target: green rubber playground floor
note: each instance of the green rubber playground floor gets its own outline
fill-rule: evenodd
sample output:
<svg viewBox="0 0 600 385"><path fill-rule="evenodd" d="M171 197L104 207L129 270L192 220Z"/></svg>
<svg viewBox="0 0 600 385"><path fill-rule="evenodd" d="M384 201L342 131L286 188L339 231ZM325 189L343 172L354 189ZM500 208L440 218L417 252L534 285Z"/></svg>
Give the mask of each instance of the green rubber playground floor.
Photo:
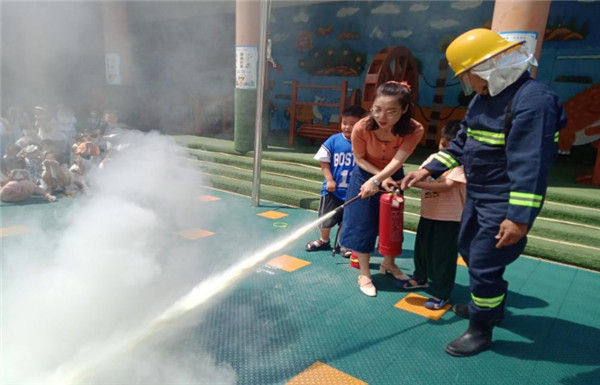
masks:
<svg viewBox="0 0 600 385"><path fill-rule="evenodd" d="M421 310L424 292L404 292L396 288L392 277L378 274L380 256L371 257L371 268L378 295L374 298L365 297L357 287L357 271L349 266L348 260L327 251L307 253L303 247L319 233L311 230L293 243L268 257L265 264L257 267L198 313L196 322L162 342L169 350L191 357L208 354L219 364L228 365L235 371L236 383L245 385L290 384L462 384L600 384L600 273L523 257L507 268L505 278L510 282L507 309L508 314L503 326L494 328L494 340L491 350L469 358L454 358L444 352L445 345L465 331L468 322L447 311L436 320L415 312ZM296 229L316 219L316 212L265 202L254 208L249 198L207 188L198 193L199 198L189 208L198 221L190 229L177 229L182 245L197 247L201 258L213 261L212 271L231 266L235 261L293 233ZM61 214L74 200L63 199L53 204L4 205L0 208L2 216L2 243L29 236L26 225L19 222L25 212L41 211L48 219ZM467 268L459 265L451 303L467 301L469 297ZM414 234L405 233L404 254L396 261L403 270L412 274ZM209 383L220 383L217 378Z"/></svg>

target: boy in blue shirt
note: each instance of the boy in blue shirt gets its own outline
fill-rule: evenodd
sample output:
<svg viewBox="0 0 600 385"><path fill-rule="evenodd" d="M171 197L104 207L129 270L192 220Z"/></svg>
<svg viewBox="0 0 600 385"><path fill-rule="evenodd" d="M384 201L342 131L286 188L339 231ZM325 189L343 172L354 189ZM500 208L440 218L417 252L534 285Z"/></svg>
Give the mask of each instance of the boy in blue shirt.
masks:
<svg viewBox="0 0 600 385"><path fill-rule="evenodd" d="M323 143L314 158L320 162L324 177L318 214L319 218L345 203L350 174L355 165L351 142L351 134L355 124L365 115L365 110L359 106L349 106L342 111L341 128L342 132L331 136ZM342 211L324 222L319 226L320 236L316 241L311 242L306 245L307 252L331 249L330 238L331 228L336 225L340 225L342 220Z"/></svg>

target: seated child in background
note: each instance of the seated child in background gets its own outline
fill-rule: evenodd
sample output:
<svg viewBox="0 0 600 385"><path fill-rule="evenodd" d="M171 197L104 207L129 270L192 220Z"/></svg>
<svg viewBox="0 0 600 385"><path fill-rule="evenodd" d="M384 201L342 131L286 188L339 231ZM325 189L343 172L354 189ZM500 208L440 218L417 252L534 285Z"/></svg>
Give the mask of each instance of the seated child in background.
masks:
<svg viewBox="0 0 600 385"><path fill-rule="evenodd" d="M64 163L61 164L53 153L47 152L43 161L42 181L42 187L51 193L58 191L66 192L71 184L71 179L70 172L67 165Z"/></svg>
<svg viewBox="0 0 600 385"><path fill-rule="evenodd" d="M31 144L26 147L20 151L19 155L25 159L27 171L29 172L30 177L30 181L37 185L41 185L41 177L43 170L43 161L44 155L43 151L41 147L35 144Z"/></svg>
<svg viewBox="0 0 600 385"><path fill-rule="evenodd" d="M365 115L365 110L359 106L348 106L342 113L341 128L343 132L333 135L325 141L313 158L319 161L324 175L318 214L321 217L342 205L346 199L346 193L349 183L349 175L355 164L351 142L351 134L355 124ZM306 245L306 251L326 250L331 248L330 239L331 228L336 224L340 225L342 220L342 211L319 225L320 233L320 238ZM349 257L349 252L343 255Z"/></svg>
<svg viewBox="0 0 600 385"><path fill-rule="evenodd" d="M102 160L101 151L100 147L90 138L92 137L85 135L81 140L74 149L75 157L76 161L81 160L84 164L84 168L86 172L93 168L98 166Z"/></svg>
<svg viewBox="0 0 600 385"><path fill-rule="evenodd" d="M81 166L81 162L77 162L72 165L69 169L71 180L71 185L68 187L66 192L69 194L73 194L77 192L81 192L85 194L90 194L90 193L84 173L83 167Z"/></svg>
<svg viewBox="0 0 600 385"><path fill-rule="evenodd" d="M32 128L25 128L21 131L23 132L23 136L16 141L15 144L19 146L22 150L28 146L33 144L38 145L40 145L41 141L41 140L38 135L36 130Z"/></svg>
<svg viewBox="0 0 600 385"><path fill-rule="evenodd" d="M431 296L425 303L426 308L434 310L442 309L449 299L454 285L458 252L458 237L461 217L465 201L466 182L463 167L460 166L447 171L436 180L424 181L418 183L414 186L421 189L421 217L418 224L414 250L414 259L415 269L412 279L400 281L399 285L406 290L428 287L428 291ZM460 128L460 121L451 121L442 129L439 150L447 148L456 135ZM431 159L433 155L422 164L427 164Z"/></svg>
<svg viewBox="0 0 600 385"><path fill-rule="evenodd" d="M18 156L21 149L17 144L13 144L6 147L6 151L2 158L1 165L1 170L3 174L8 175L12 169L25 169L26 167L25 158Z"/></svg>
<svg viewBox="0 0 600 385"><path fill-rule="evenodd" d="M0 190L0 201L5 202L18 202L25 201L33 195L40 195L44 197L44 199L51 202L56 201L56 197L47 192L29 180L27 174L29 173L25 170L14 169L10 174L7 181L3 181Z"/></svg>

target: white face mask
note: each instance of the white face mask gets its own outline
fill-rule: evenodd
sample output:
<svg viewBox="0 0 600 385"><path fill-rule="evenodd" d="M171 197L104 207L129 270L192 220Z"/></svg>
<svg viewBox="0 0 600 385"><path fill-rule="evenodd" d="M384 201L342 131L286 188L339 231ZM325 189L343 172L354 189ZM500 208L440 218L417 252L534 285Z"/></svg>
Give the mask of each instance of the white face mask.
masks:
<svg viewBox="0 0 600 385"><path fill-rule="evenodd" d="M474 91L470 83L468 76L462 76L462 74L460 78L459 78L462 89L465 95L466 96L467 96L471 95Z"/></svg>
<svg viewBox="0 0 600 385"><path fill-rule="evenodd" d="M519 48L507 51L492 58L480 64L472 69L471 72L483 79L487 81L487 88L490 96L495 96L511 84L515 82L522 74L532 66L538 66L537 61L533 55L527 53L525 47L521 46Z"/></svg>

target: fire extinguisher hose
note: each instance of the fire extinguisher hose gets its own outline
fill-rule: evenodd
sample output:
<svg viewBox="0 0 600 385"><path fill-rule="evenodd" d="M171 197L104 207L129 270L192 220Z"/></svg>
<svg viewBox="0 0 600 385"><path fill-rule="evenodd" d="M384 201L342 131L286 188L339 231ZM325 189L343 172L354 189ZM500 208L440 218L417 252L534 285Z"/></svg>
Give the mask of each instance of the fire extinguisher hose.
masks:
<svg viewBox="0 0 600 385"><path fill-rule="evenodd" d="M361 198L360 194L357 195L336 208L335 211L338 212L342 211L345 207L352 203Z"/></svg>
<svg viewBox="0 0 600 385"><path fill-rule="evenodd" d="M359 194L349 200L348 200L343 204L337 207L337 208L333 211L338 212L342 211L345 207L352 203L361 198L360 192ZM400 190L395 187L392 187L391 191L380 190L379 193L397 193L402 190Z"/></svg>

